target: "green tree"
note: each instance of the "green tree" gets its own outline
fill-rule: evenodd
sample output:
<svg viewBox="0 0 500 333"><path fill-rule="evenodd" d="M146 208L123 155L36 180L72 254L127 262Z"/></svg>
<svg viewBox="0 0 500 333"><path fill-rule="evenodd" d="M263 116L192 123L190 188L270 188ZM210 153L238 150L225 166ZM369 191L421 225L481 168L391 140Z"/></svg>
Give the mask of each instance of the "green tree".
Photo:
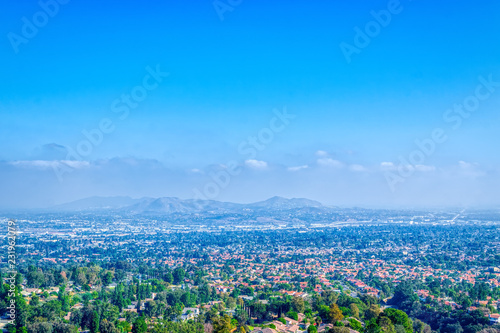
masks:
<svg viewBox="0 0 500 333"><path fill-rule="evenodd" d="M228 297L227 301L227 305L228 309L232 309L236 308L236 299L232 297Z"/></svg>
<svg viewBox="0 0 500 333"><path fill-rule="evenodd" d="M396 287L394 295L392 299L391 298L391 302L401 307L407 306L407 305L412 303L418 300L418 299L417 295L413 292L413 287L410 281L404 280L406 281L403 281Z"/></svg>
<svg viewBox="0 0 500 333"><path fill-rule="evenodd" d="M338 299L339 294L338 293L333 291L334 290L324 290L326 291L323 291L321 298L322 297L325 303L325 304L329 304L336 303Z"/></svg>
<svg viewBox="0 0 500 333"><path fill-rule="evenodd" d="M381 332L386 333L396 333L394 324L393 323L388 317L384 316L379 316L377 319L377 324L379 325L380 329Z"/></svg>
<svg viewBox="0 0 500 333"><path fill-rule="evenodd" d="M163 280L166 282L171 284L174 281L172 273L169 272L167 273L163 276Z"/></svg>
<svg viewBox="0 0 500 333"><path fill-rule="evenodd" d="M55 333L78 333L78 330L76 326L68 324L61 322L55 322L57 323L53 323L53 328L52 332ZM119 332L114 332L117 333L121 333Z"/></svg>
<svg viewBox="0 0 500 333"><path fill-rule="evenodd" d="M148 301L145 305L145 313L148 317L152 317L155 316L157 309L157 305L155 301L153 299L152 301Z"/></svg>
<svg viewBox="0 0 500 333"><path fill-rule="evenodd" d="M118 324L118 328L121 329L121 332L131 332L132 330L132 326L129 322L125 321L120 321Z"/></svg>
<svg viewBox="0 0 500 333"><path fill-rule="evenodd" d="M361 332L362 332L363 329L362 324L361 322L355 319L351 318L349 320L349 327L356 331Z"/></svg>
<svg viewBox="0 0 500 333"><path fill-rule="evenodd" d="M173 280L174 284L180 284L184 281L186 273L184 269L181 267L177 267L173 272Z"/></svg>
<svg viewBox="0 0 500 333"><path fill-rule="evenodd" d="M0 296L4 297L3 296L4 292L5 294L4 281L3 275L0 269Z"/></svg>
<svg viewBox="0 0 500 333"><path fill-rule="evenodd" d="M29 271L26 276L27 284L30 287L34 288L38 288L44 285L45 281L45 277L42 271L41 270L39 271Z"/></svg>
<svg viewBox="0 0 500 333"><path fill-rule="evenodd" d="M394 325L402 325L407 333L412 333L413 331L413 326L412 322L406 313L400 310L395 309L391 308L388 308L384 310L383 314L389 318Z"/></svg>
<svg viewBox="0 0 500 333"><path fill-rule="evenodd" d="M354 303L351 303L350 305L350 309L353 317L358 318L359 318L359 310L358 306Z"/></svg>
<svg viewBox="0 0 500 333"><path fill-rule="evenodd" d="M349 328L340 326L336 326L331 328L328 330L328 333L349 333Z"/></svg>
<svg viewBox="0 0 500 333"><path fill-rule="evenodd" d="M381 311L379 305L375 304L372 304L369 309L368 308L365 312L365 318L368 320L370 320L378 317Z"/></svg>
<svg viewBox="0 0 500 333"><path fill-rule="evenodd" d="M301 297L294 297L292 300L292 306L295 311L299 313L303 313L305 310L305 303L303 298Z"/></svg>
<svg viewBox="0 0 500 333"><path fill-rule="evenodd" d="M114 324L106 319L104 319L100 324L100 333L120 333L120 330L116 328Z"/></svg>
<svg viewBox="0 0 500 333"><path fill-rule="evenodd" d="M307 331L309 333L317 333L318 331L317 332L317 327L313 325L309 325Z"/></svg>
<svg viewBox="0 0 500 333"><path fill-rule="evenodd" d="M103 286L108 286L112 281L114 277L114 276L113 272L108 270L109 271L105 271L105 272L101 277L101 281Z"/></svg>
<svg viewBox="0 0 500 333"><path fill-rule="evenodd" d="M372 318L366 325L364 332L365 333L380 333L381 331L380 327L377 323L376 318Z"/></svg>
<svg viewBox="0 0 500 333"><path fill-rule="evenodd" d="M51 323L47 322L35 322L37 323L32 323L27 325L27 329L29 332L44 333L52 333L53 331L53 326Z"/></svg>
<svg viewBox="0 0 500 333"><path fill-rule="evenodd" d="M29 306L24 298L20 293L18 288L17 286L15 290L16 310L16 328L18 333L22 331L23 330L21 329L26 327L28 322L28 319L31 315L31 310Z"/></svg>
<svg viewBox="0 0 500 333"><path fill-rule="evenodd" d="M331 303L330 309L328 314L328 318L329 322L334 324L335 323L338 321L341 321L344 317L338 305L334 303L332 305Z"/></svg>
<svg viewBox="0 0 500 333"><path fill-rule="evenodd" d="M94 310L92 314L92 319L90 327L90 332L93 333L97 333L99 330L99 316L97 312L97 311Z"/></svg>
<svg viewBox="0 0 500 333"><path fill-rule="evenodd" d="M432 331L430 326L418 319L415 319L413 322L413 328L415 333L431 333L431 331Z"/></svg>
<svg viewBox="0 0 500 333"><path fill-rule="evenodd" d="M231 320L231 318L227 315L222 316L224 317L218 317L214 318L213 323L213 333L230 333L232 329Z"/></svg>
<svg viewBox="0 0 500 333"><path fill-rule="evenodd" d="M40 303L40 297L34 293L32 293L30 302L29 303L30 305L35 307L39 305Z"/></svg>
<svg viewBox="0 0 500 333"><path fill-rule="evenodd" d="M291 311L291 310L287 312L286 315L288 317L295 320L298 320L298 313L294 311Z"/></svg>
<svg viewBox="0 0 500 333"><path fill-rule="evenodd" d="M235 316L240 326L241 325L247 324L246 323L248 319L248 315L247 312L243 309L240 309L242 308L236 310Z"/></svg>
<svg viewBox="0 0 500 333"><path fill-rule="evenodd" d="M144 316L143 316L136 318L136 319L133 324L132 331L132 333L143 333L147 332L147 325Z"/></svg>

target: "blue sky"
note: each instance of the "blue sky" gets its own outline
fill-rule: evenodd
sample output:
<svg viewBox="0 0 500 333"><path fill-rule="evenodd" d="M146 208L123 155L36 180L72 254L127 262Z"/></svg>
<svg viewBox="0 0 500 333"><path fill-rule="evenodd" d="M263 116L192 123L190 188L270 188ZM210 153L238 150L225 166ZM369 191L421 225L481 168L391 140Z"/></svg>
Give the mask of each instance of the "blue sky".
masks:
<svg viewBox="0 0 500 333"><path fill-rule="evenodd" d="M119 3L71 0L64 4L41 0L6 3L0 12L0 72L3 78L0 82L0 181L10 192L0 196L0 207L40 207L92 195L169 196L192 197L215 179L211 176L235 161L242 170L206 198L244 202L259 200L275 195L307 197L336 205L397 206L431 205L497 205L500 157L497 153L500 87L480 87L488 96L456 129L443 118L449 108L473 95L482 78L500 83L500 3L493 1L464 2L419 0L383 1L226 1L198 1L191 3L168 1L123 1ZM111 105L143 84L148 68L170 73L156 85L123 120ZM237 147L269 126L278 109L296 116L254 156L243 155ZM344 43L355 46L356 26L363 31L376 21L372 13L390 12L390 22L368 37L370 42L347 60L339 46ZM91 153L72 162L67 153L87 139L81 131L93 131L103 119L112 121L113 130L91 147ZM430 138L435 128L443 129L447 138L420 163L400 162L400 156L407 158L418 148L414 141ZM34 35L26 36L26 24L45 18ZM69 167L72 171L59 178L53 168ZM397 166L407 164L415 170L406 177ZM52 16L44 14L44 7L53 11Z"/></svg>

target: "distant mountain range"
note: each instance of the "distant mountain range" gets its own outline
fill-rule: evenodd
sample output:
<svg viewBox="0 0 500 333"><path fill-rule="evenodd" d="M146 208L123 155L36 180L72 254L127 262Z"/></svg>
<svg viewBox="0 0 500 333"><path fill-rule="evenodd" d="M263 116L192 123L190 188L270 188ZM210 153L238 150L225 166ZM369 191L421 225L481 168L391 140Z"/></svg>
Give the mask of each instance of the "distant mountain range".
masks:
<svg viewBox="0 0 500 333"><path fill-rule="evenodd" d="M208 213L232 213L268 211L283 211L308 209L319 210L328 210L328 207L324 206L319 202L312 200L301 198L295 198L289 199L281 197L273 197L264 201L247 204L242 204L209 200L199 200L189 199L185 200L174 197L150 198L145 198L135 199L128 197L117 196L115 197L99 197L95 196L51 207L50 211L116 211L124 213L139 214L185 214Z"/></svg>

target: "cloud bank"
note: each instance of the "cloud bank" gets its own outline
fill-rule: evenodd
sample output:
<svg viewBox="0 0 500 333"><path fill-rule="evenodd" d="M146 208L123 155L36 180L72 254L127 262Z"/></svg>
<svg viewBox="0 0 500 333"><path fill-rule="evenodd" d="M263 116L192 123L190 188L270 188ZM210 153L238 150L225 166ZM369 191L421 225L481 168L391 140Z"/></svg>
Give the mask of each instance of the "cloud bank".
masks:
<svg viewBox="0 0 500 333"><path fill-rule="evenodd" d="M243 160L236 167L241 171L229 179L228 183L211 199L238 202L249 202L261 200L276 195L288 197L307 197L330 205L357 206L407 207L444 205L491 206L498 205L497 189L500 184L499 170L464 160L442 166L420 165L415 166L413 175L397 185L393 192L388 185L386 177L388 172L397 172L398 166L391 162L383 161L375 165L366 165L337 160L324 152L311 155L309 163L301 165L284 165L261 160ZM132 157L115 158L90 161L43 160L0 161L0 183L4 185L0 198L0 209L45 207L94 195L105 196L121 195L135 197L149 196L153 197L174 196L185 198L194 198L194 189L214 180L212 175L227 168L225 164L200 166L196 168L171 168L154 159L141 159ZM54 170L63 167L68 171L61 180Z"/></svg>

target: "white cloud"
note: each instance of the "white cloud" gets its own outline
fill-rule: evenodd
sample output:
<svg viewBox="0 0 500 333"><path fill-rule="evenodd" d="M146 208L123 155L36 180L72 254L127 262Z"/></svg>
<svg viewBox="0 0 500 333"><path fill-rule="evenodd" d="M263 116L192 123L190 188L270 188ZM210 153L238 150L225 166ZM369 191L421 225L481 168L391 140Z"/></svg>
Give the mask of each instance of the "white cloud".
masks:
<svg viewBox="0 0 500 333"><path fill-rule="evenodd" d="M21 161L16 161L10 162L10 164L19 167L27 168L44 169L63 167L70 167L76 169L82 168L90 166L90 163L86 161L62 160L51 160L53 161L45 160L25 160Z"/></svg>
<svg viewBox="0 0 500 333"><path fill-rule="evenodd" d="M351 171L360 172L366 171L366 168L364 166L357 164L352 164L354 165L350 165L349 168Z"/></svg>
<svg viewBox="0 0 500 333"><path fill-rule="evenodd" d="M475 178L478 177L485 176L486 172L482 169L478 163L471 163L463 161L459 161L459 173L464 176L469 177Z"/></svg>
<svg viewBox="0 0 500 333"><path fill-rule="evenodd" d="M251 168L258 169L263 169L267 168L268 165L267 162L263 161L255 160L256 159L245 160L245 165Z"/></svg>
<svg viewBox="0 0 500 333"><path fill-rule="evenodd" d="M307 165L301 165L303 166L288 167L287 170L290 171L294 172L309 168L309 166Z"/></svg>
<svg viewBox="0 0 500 333"><path fill-rule="evenodd" d="M429 172L434 171L436 170L435 166L423 165L415 165L415 169L418 171L425 172Z"/></svg>
<svg viewBox="0 0 500 333"><path fill-rule="evenodd" d="M470 163L463 161L459 161L459 164L460 168L465 169L470 169L475 168L479 166L479 164L475 163Z"/></svg>
<svg viewBox="0 0 500 333"><path fill-rule="evenodd" d="M465 203L498 204L498 187L500 183L500 170L498 166L486 168L472 161L455 161L449 165L414 166L417 170L402 182L397 184L395 193L391 192L385 178L386 168L394 168L394 175L398 177L398 162L383 162L373 166L359 162L350 164L326 157L316 164L317 157L309 163L305 162L283 166L259 160L249 160L241 164L248 170L231 178L232 186L228 187L214 200L233 201L255 201L281 193L289 197L316 197L321 201L334 205L448 205ZM0 207L48 207L54 202L62 202L95 195L107 196L118 195L158 197L163 196L178 196L188 198L193 196L193 187L203 191L206 182L213 182L208 178L202 180L197 170L172 168L153 160L136 159L136 164L130 159L113 158L88 162L40 159L16 161L0 161L0 183L10 190L0 194ZM206 173L223 168L219 163L208 166L192 166ZM62 175L63 181L59 181L51 166L61 167L61 172L70 171ZM356 173L363 167L366 171Z"/></svg>
<svg viewBox="0 0 500 333"><path fill-rule="evenodd" d="M391 170L395 169L395 166L393 162L381 162L381 164L380 165L382 169L387 170Z"/></svg>
<svg viewBox="0 0 500 333"><path fill-rule="evenodd" d="M317 155L315 156L324 157L329 155L328 152L322 150L318 150L315 154Z"/></svg>
<svg viewBox="0 0 500 333"><path fill-rule="evenodd" d="M342 168L344 166L343 163L337 160L335 160L331 158L322 158L317 160L318 165L326 167Z"/></svg>
<svg viewBox="0 0 500 333"><path fill-rule="evenodd" d="M435 166L427 165L413 165L407 164L409 165L398 165L404 170L414 170L422 172L428 172L435 171L436 167ZM393 171L398 169L398 166L396 165L392 162L381 162L380 166L382 170L386 171L390 170L394 170Z"/></svg>

